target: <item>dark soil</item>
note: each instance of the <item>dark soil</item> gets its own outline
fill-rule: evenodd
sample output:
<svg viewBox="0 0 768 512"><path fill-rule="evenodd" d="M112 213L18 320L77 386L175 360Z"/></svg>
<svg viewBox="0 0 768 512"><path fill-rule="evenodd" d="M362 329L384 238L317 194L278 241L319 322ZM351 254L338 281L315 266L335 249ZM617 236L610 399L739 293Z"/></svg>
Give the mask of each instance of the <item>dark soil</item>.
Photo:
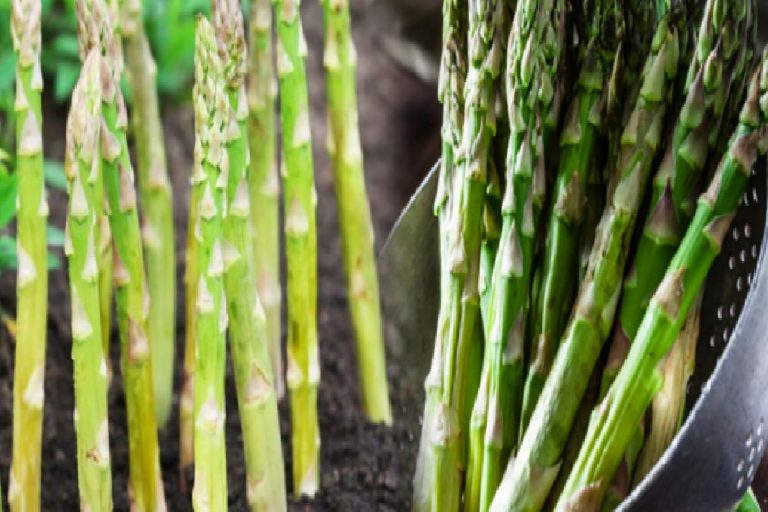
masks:
<svg viewBox="0 0 768 512"><path fill-rule="evenodd" d="M412 390L402 383L396 365L390 365L390 389L396 420L392 428L369 425L361 410L353 343L343 280L332 176L324 149L325 134L324 87L320 49L322 45L321 15L318 2L306 2L303 14L310 51L309 68L318 197L319 259L319 323L322 369L319 403L322 444L322 489L313 500L290 500L292 510L334 511L407 510L410 499L416 413L408 403ZM368 184L378 248L382 245L399 212L439 152L438 134L440 110L433 89L396 65L383 49L379 38L390 25L380 16L363 16L365 1L353 1L353 20L359 58L359 89L360 115ZM73 398L68 286L65 271L61 269L50 274L49 326L43 456L43 510L78 510L74 427L72 422ZM178 276L181 284L189 170L192 164L193 120L189 106L168 108L164 113L169 163L176 205ZM124 401L118 361L118 346L111 351L115 373L109 398L114 502L116 510L128 510L127 492L128 456ZM227 377L227 447L230 509L246 511L243 454L231 369ZM7 332L0 328L0 473L5 490L12 442L11 423L13 344ZM190 495L181 491L178 473L178 418L176 402L172 419L160 436L166 498L170 510L190 510ZM65 108L47 103L45 129L46 153L50 158L63 158ZM0 306L12 314L15 308L14 275L0 275ZM62 228L66 198L62 192L51 192L52 222ZM290 475L289 417L286 402L281 409L286 476ZM178 318L176 389L178 393L185 320Z"/></svg>

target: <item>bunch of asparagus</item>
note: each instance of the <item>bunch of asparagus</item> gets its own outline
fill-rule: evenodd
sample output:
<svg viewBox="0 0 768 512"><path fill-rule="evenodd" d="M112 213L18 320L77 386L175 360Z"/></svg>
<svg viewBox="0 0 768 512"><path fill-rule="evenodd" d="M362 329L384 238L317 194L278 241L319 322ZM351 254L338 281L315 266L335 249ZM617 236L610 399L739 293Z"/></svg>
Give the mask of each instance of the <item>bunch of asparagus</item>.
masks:
<svg viewBox="0 0 768 512"><path fill-rule="evenodd" d="M443 157L436 206L440 227L442 290L433 364L426 381L427 398L415 484L415 510L612 510L657 462L679 428L697 340L703 285L740 200L757 156L768 149L768 50L755 66L756 1L729 0L634 2L595 0L574 5L556 0L505 2L444 0L444 45L439 93L444 106ZM501 144L508 149L504 160L493 149ZM648 414L648 432L639 428Z"/></svg>

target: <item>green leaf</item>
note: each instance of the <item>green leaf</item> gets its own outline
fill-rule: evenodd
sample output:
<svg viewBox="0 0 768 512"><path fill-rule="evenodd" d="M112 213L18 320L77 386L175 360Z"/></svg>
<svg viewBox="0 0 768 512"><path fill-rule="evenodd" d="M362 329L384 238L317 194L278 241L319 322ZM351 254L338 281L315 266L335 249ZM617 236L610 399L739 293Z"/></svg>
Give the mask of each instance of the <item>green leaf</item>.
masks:
<svg viewBox="0 0 768 512"><path fill-rule="evenodd" d="M51 187L60 190L66 190L67 184L63 163L59 161L46 159L44 162L44 174L46 183Z"/></svg>
<svg viewBox="0 0 768 512"><path fill-rule="evenodd" d="M0 271L5 270L12 270L17 268L16 242L14 238L7 236L0 236Z"/></svg>
<svg viewBox="0 0 768 512"><path fill-rule="evenodd" d="M70 95L78 78L80 71L79 65L75 65L68 63L62 63L56 67L55 76L55 85L54 96L57 101L62 102L69 98Z"/></svg>
<svg viewBox="0 0 768 512"><path fill-rule="evenodd" d="M17 185L18 187L17 179L15 174L8 174L6 175L0 175L0 228L5 227L14 217L16 213L16 207Z"/></svg>
<svg viewBox="0 0 768 512"><path fill-rule="evenodd" d="M57 56L68 57L76 60L79 59L78 40L75 34L62 33L54 39L51 46Z"/></svg>
<svg viewBox="0 0 768 512"><path fill-rule="evenodd" d="M46 229L47 243L48 247L63 247L65 238L64 232L56 226L48 224Z"/></svg>

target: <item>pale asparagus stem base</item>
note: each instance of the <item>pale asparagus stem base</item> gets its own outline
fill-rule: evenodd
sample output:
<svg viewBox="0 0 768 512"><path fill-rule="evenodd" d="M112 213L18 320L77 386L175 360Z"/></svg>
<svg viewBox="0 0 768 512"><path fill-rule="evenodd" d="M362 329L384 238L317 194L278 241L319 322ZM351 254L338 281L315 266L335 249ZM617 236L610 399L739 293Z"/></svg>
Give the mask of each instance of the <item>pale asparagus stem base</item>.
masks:
<svg viewBox="0 0 768 512"><path fill-rule="evenodd" d="M664 383L652 403L650 410L651 419L649 429L632 476L633 480L632 488L636 487L650 471L663 454L680 428L685 407L687 386L694 368L696 347L700 331L701 306L702 294L701 292L690 312L680 333L671 350L659 365L659 371L663 377Z"/></svg>
<svg viewBox="0 0 768 512"><path fill-rule="evenodd" d="M47 293L48 289L46 235L48 209L43 170L41 93L43 85L40 64L40 22L41 8L39 0L17 1L12 2L12 22L11 27L16 57L17 88L15 105L16 125L16 170L18 178L17 237L17 321L13 399L13 442L8 500L13 511L40 510L40 494L41 452L47 322Z"/></svg>
<svg viewBox="0 0 768 512"><path fill-rule="evenodd" d="M386 361L379 300L379 284L373 245L374 235L364 177L363 157L359 131L355 78L356 54L351 36L349 5L347 0L324 0L322 4L325 33L324 62L326 77L329 121L327 147L334 170L334 179L348 301L354 327L364 408L371 421L391 424L392 416L388 392Z"/></svg>
<svg viewBox="0 0 768 512"><path fill-rule="evenodd" d="M274 0L277 25L277 68L280 90L281 122L283 137L283 179L287 273L287 366L286 381L290 396L291 407L294 491L296 495L314 496L319 486L319 459L320 443L317 406L317 389L320 379L317 324L317 261L316 194L314 179L306 70L304 61L307 51L299 14L300 0Z"/></svg>
<svg viewBox="0 0 768 512"><path fill-rule="evenodd" d="M92 173L100 173L99 139L101 98L100 70L101 60L97 50L93 50L85 61L79 80L73 92L71 109L67 123L67 145L65 166L70 190L65 244L70 282L72 313L72 354L75 385L75 429L77 440L78 479L81 505L93 511L112 511L109 439L107 412L107 369L102 344L99 302L96 226L101 216L103 191L100 187L101 179Z"/></svg>
<svg viewBox="0 0 768 512"><path fill-rule="evenodd" d="M229 118L229 108L225 93L224 66L219 55L213 28L205 17L199 17L197 26L195 62L195 85L193 91L196 130L195 159L192 182L199 195L198 216L192 229L198 238L197 255L199 278L196 292L197 336L195 352L194 454L195 470L192 500L195 511L223 511L227 509L227 485L225 431L225 405L226 333L228 320L223 283L224 262L222 232L222 218L225 214L223 196L226 180L222 177L228 159L224 147Z"/></svg>
<svg viewBox="0 0 768 512"><path fill-rule="evenodd" d="M251 510L257 512L282 512L287 508L278 408L271 363L266 318L258 293L253 252L254 243L251 225L250 198L248 168L249 135L247 125L249 115L244 82L246 71L245 38L239 0L218 0L213 2L212 17L221 56L225 64L226 91L229 107L228 128L226 132L226 149L228 157L228 171L226 175L225 210L223 229L224 284L230 318L230 342L244 446L247 484L247 497Z"/></svg>
<svg viewBox="0 0 768 512"><path fill-rule="evenodd" d="M148 290L151 300L148 321L156 412L158 427L166 426L172 406L175 359L176 303L176 259L172 192L168 177L163 133L156 82L157 69L141 21L141 2L137 0L122 0L124 4L122 22L127 77L133 94L132 133L135 139L137 169L142 212L142 233Z"/></svg>
<svg viewBox="0 0 768 512"><path fill-rule="evenodd" d="M248 82L250 161L249 182L254 262L259 295L266 315L268 340L275 386L279 400L285 395L285 384L281 337L280 241L279 232L279 179L277 163L276 105L277 87L274 66L271 0L252 0L250 20Z"/></svg>

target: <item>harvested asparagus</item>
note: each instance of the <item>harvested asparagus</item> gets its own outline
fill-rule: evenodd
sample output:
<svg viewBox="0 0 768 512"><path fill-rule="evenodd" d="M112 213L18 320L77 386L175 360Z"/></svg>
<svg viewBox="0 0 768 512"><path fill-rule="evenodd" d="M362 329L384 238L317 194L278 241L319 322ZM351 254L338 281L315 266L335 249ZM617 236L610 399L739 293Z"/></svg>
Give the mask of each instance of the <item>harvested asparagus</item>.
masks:
<svg viewBox="0 0 768 512"><path fill-rule="evenodd" d="M41 93L43 86L40 63L41 39L41 0L16 0L12 2L11 30L16 58L16 99L14 107L16 118L16 170L18 177L17 230L17 322L13 399L13 445L8 499L12 510L40 510L40 490L42 426L43 415L48 293L46 229L49 210L46 195L43 170Z"/></svg>
<svg viewBox="0 0 768 512"><path fill-rule="evenodd" d="M515 458L510 462L491 509L501 511L513 509L539 510L556 477L561 455L582 397L612 323L632 232L654 157L660 144L672 84L678 71L678 58L680 25L684 20L684 11L674 11L660 21L643 74L643 84L634 110L623 132L619 171L598 229L586 276L579 290L573 315L566 330L553 366Z"/></svg>
<svg viewBox="0 0 768 512"><path fill-rule="evenodd" d="M451 218L452 206L457 197L452 185L458 172L456 162L459 152L464 113L464 86L466 71L466 39L463 35L467 24L467 4L458 0L443 0L443 46L438 91L438 97L443 106L443 120L441 132L441 159L434 210L438 218L440 238L440 268L441 290L447 290L450 282L450 260L448 256L449 238L452 228ZM436 428L434 423L440 403L440 392L439 385L430 386L428 379L425 383L426 393L425 408L414 482L413 510L418 511L431 510L434 497L432 482L435 462L430 433ZM432 362L432 371L437 379L444 363L442 352L441 338L437 337ZM441 292L441 307L446 295Z"/></svg>
<svg viewBox="0 0 768 512"><path fill-rule="evenodd" d="M637 464L632 473L633 488L637 486L655 465L671 442L680 427L683 417L688 382L693 372L696 346L699 334L702 295L700 292L679 334L670 351L659 364L658 370L664 382L653 400L650 410L651 419L647 437L637 460Z"/></svg>
<svg viewBox="0 0 768 512"><path fill-rule="evenodd" d="M377 423L391 424L392 420L387 381L385 354L379 300L379 285L373 246L374 235L364 177L363 157L358 124L356 87L355 83L356 55L351 34L351 24L348 0L322 0L325 35L324 59L329 119L327 148L333 165L338 215L340 227L348 303L354 327L364 408L370 420Z"/></svg>
<svg viewBox="0 0 768 512"><path fill-rule="evenodd" d="M561 0L548 0L544 2L522 0L518 3L509 39L505 76L510 133L506 165L506 187L502 203L503 222L500 243L494 267L488 319L485 329L486 345L485 364L489 376L480 507L487 511L501 478L503 468L517 440L523 384L523 363L528 294L531 284L537 230L545 197L546 152L559 121L562 100L564 51L567 29L566 4Z"/></svg>
<svg viewBox="0 0 768 512"><path fill-rule="evenodd" d="M660 282L669 263L692 216L695 196L692 192L700 179L710 153L710 140L717 141L712 132L717 132L734 78L733 73L743 62L748 44L745 34L751 33L752 16L750 3L739 0L708 0L688 77L687 96L664 159L654 179L651 209L645 223L630 272L624 282L621 305L611 345L611 353L604 372L601 389L607 390L625 358L652 294Z"/></svg>
<svg viewBox="0 0 768 512"><path fill-rule="evenodd" d="M101 165L99 142L101 123L101 70L104 65L98 50L92 50L85 59L81 73L73 92L67 126L65 162L66 175L69 183L69 200L65 238L65 250L68 260L72 314L72 353L75 387L75 427L77 442L78 479L81 507L94 511L112 511L109 436L107 413L107 369L102 345L99 301L96 227L102 214Z"/></svg>
<svg viewBox="0 0 768 512"><path fill-rule="evenodd" d="M192 181L199 194L198 215L194 229L197 240L197 261L199 276L195 297L197 324L195 379L194 436L195 477L192 497L195 510L227 510L227 480L224 424L225 416L224 388L226 359L226 333L228 318L222 277L225 266L222 235L222 218L225 206L223 198L226 181L228 156L224 146L229 128L229 105L225 89L224 64L219 55L213 27L205 17L199 17L197 26L195 62L195 85L193 91L196 135L195 162Z"/></svg>
<svg viewBox="0 0 768 512"><path fill-rule="evenodd" d="M286 379L291 404L294 492L298 495L314 496L319 486L319 457L320 443L317 408L317 389L320 379L317 334L317 255L316 202L305 60L307 50L300 18L300 0L274 0L274 8L277 15L277 69L279 80L282 131L283 135L283 172L287 273L287 305L288 309L287 374Z"/></svg>
<svg viewBox="0 0 768 512"><path fill-rule="evenodd" d="M165 509L165 504L159 460L159 452L150 347L153 340L149 335L147 326L148 298L145 288L144 264L140 226L138 217L133 169L129 155L126 132L128 120L125 103L119 85L122 69L122 53L113 18L114 14L103 0L81 0L78 5L80 45L84 50L97 49L102 53L102 89L101 168L108 207L106 211L111 232L120 234L112 239L113 249L109 254L114 257L114 279L128 425L130 478L129 489L136 510L150 510Z"/></svg>
<svg viewBox="0 0 768 512"><path fill-rule="evenodd" d="M224 64L225 91L229 104L227 126L225 137L228 165L224 198L223 231L224 283L230 320L230 341L242 430L245 456L248 501L252 511L284 511L287 507L277 400L271 364L266 317L258 294L253 252L248 167L248 108L244 83L247 63L243 20L239 0L213 0L212 18L221 58Z"/></svg>
<svg viewBox="0 0 768 512"><path fill-rule="evenodd" d="M279 400L284 396L285 386L281 345L281 300L280 277L279 210L279 181L276 152L276 104L277 87L274 66L271 0L251 0L249 33L248 102L250 109L249 119L250 161L249 185L253 234L253 246L259 295L265 311L274 382Z"/></svg>
<svg viewBox="0 0 768 512"><path fill-rule="evenodd" d="M623 455L639 421L663 382L656 368L675 340L721 246L742 196L758 154L763 154L768 147L768 88L768 47L753 77L737 130L732 137L730 147L723 159L706 193L701 196L692 222L646 312L626 360L591 425L586 439L559 503L561 507L582 504L600 504L605 482L610 480Z"/></svg>
<svg viewBox="0 0 768 512"><path fill-rule="evenodd" d="M156 82L157 70L142 23L142 6L140 0L120 0L122 4L121 19L121 29L125 53L126 73L133 97L132 132L135 139L138 177L142 212L142 235L146 265L147 283L151 304L148 320L148 334L151 341L150 348L157 422L159 427L165 426L169 418L172 404L176 321L176 260L172 193L168 177L163 133Z"/></svg>
<svg viewBox="0 0 768 512"><path fill-rule="evenodd" d="M585 13L588 20L587 40L579 55L580 71L575 85L576 89L560 137L560 158L548 222L549 227L543 259L543 273L540 296L532 315L532 350L523 398L521 431L524 432L555 356L562 332L569 316L577 283L579 260L572 255L578 250L582 224L586 216L584 210L590 183L590 167L594 165L595 154L606 133L609 102L608 94L615 88L609 82L616 58L621 58L621 53L617 52L618 42L623 35L624 15L621 3L614 0L599 0Z"/></svg>

